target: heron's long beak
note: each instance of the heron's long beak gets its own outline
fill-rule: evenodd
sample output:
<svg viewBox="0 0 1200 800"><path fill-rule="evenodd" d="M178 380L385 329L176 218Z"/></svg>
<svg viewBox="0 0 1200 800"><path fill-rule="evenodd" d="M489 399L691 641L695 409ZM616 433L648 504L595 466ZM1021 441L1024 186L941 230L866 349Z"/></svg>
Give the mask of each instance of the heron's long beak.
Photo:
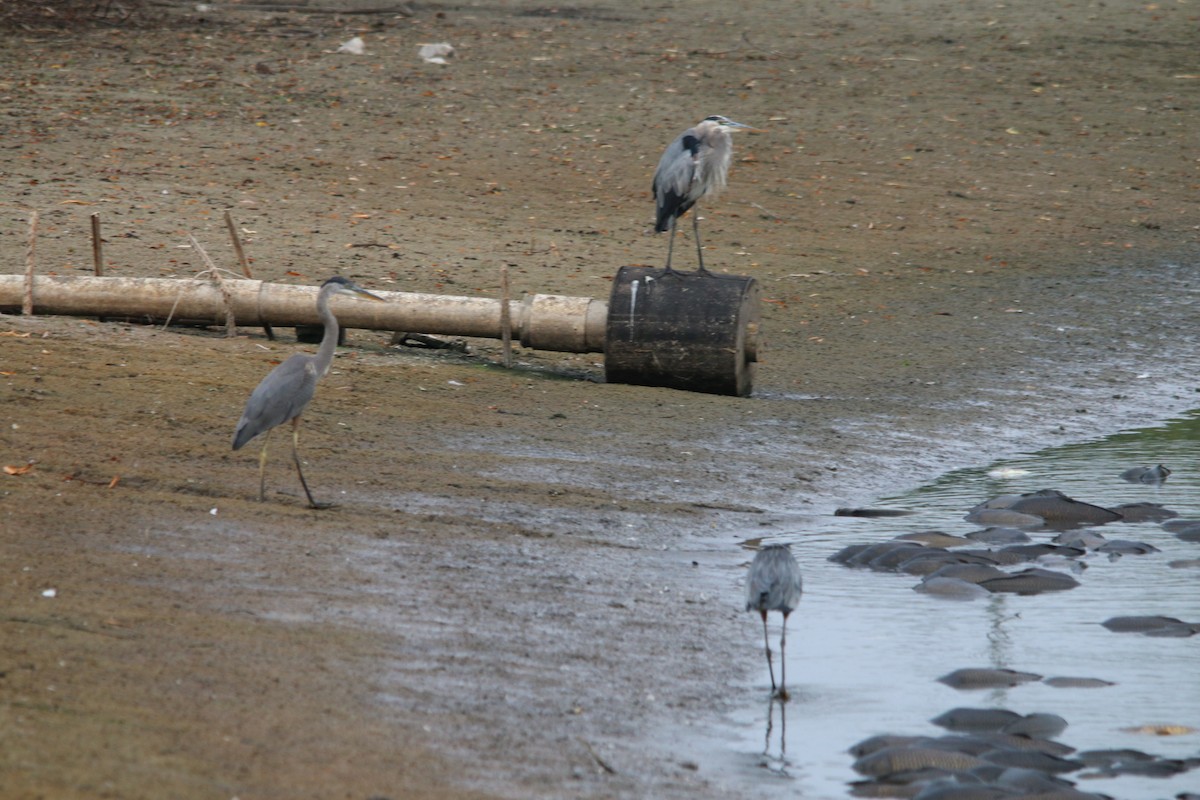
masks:
<svg viewBox="0 0 1200 800"><path fill-rule="evenodd" d="M385 299L361 287L356 285L345 288L344 292L360 297L380 302L387 302Z"/></svg>
<svg viewBox="0 0 1200 800"><path fill-rule="evenodd" d="M739 130L744 130L751 133L758 133L763 131L763 129L731 120L727 123L727 127L731 128L731 132L735 132Z"/></svg>

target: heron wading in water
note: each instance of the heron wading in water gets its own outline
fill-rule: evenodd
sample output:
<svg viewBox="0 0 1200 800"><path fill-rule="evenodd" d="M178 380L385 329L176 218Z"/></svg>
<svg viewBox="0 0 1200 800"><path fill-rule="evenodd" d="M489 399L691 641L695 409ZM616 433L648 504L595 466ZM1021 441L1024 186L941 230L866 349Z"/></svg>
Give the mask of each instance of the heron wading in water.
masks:
<svg viewBox="0 0 1200 800"><path fill-rule="evenodd" d="M719 115L712 115L685 131L670 144L662 155L655 172L652 187L656 203L656 232L670 231L666 272L674 273L671 264L674 239L678 220L702 198L710 194L714 195L725 187L732 153L731 132L751 127ZM693 213L692 218L698 256L698 272L705 272L698 229L698 215Z"/></svg>
<svg viewBox="0 0 1200 800"><path fill-rule="evenodd" d="M786 687L786 626L788 617L798 604L802 594L802 579L799 567L787 544L773 544L762 547L757 553L750 566L746 586L746 611L759 611L763 624L765 649L771 678L772 690L783 700L789 699ZM767 623L768 612L772 610L782 612L783 622L780 640L781 679L776 688Z"/></svg>
<svg viewBox="0 0 1200 800"><path fill-rule="evenodd" d="M317 298L317 312L324 326L324 333L316 355L295 354L274 368L260 383L251 395L234 433L232 448L235 452L259 434L266 433L260 455L260 501L265 500L265 468L270 430L291 420L293 431L292 453L297 472L311 508L318 509L331 507L330 503L319 503L313 498L303 474L298 452L298 434L301 415L313 398L317 384L329 372L339 337L339 323L329 307L330 299L337 294L345 294L384 302L382 298L360 287L343 277L337 276L329 279L321 286Z"/></svg>

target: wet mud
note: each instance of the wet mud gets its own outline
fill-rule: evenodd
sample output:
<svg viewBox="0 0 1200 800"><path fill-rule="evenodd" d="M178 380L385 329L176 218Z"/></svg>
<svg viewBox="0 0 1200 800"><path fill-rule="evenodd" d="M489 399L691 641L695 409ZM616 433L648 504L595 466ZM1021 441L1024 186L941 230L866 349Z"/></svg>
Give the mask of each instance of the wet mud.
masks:
<svg viewBox="0 0 1200 800"><path fill-rule="evenodd" d="M206 268L186 237L193 234L220 266L237 270L222 216L232 210L258 279L313 285L341 273L372 289L499 297L499 266L508 263L515 290L606 298L619 265L662 263L667 242L652 234L651 172L665 143L702 117L718 112L765 129L737 140L728 191L703 207L706 266L762 283L765 344L749 400L604 383L600 357L524 351L506 371L497 343L468 340L465 352L392 347L388 334L352 330L305 418L300 443L312 492L336 508L308 510L279 433L260 504L255 452L230 450L231 431L251 390L276 363L307 346L257 331L150 327L119 320L0 316L0 608L0 772L12 797L728 797L727 777L692 750L687 735L756 692L761 630L742 609L747 539L819 529L822 518L957 467L1161 419L1196 402L1194 328L1178 298L1195 287L1195 11L1185 4L1020 3L682 4L655 7L413 4L410 14L334 14L263 4L163 7L164 23L151 29L3 33L0 272L23 270L29 211L39 211L38 270L63 275L90 273L89 215L101 214L108 272L131 277L191 277ZM417 46L447 40L457 51L447 66L420 61ZM336 50L355 34L366 43L362 56Z"/></svg>

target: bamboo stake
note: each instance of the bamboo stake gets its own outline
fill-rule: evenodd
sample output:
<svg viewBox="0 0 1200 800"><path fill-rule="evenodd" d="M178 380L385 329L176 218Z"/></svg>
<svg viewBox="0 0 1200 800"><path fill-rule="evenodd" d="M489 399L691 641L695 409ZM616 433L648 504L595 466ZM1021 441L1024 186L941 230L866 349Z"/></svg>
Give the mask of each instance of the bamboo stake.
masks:
<svg viewBox="0 0 1200 800"><path fill-rule="evenodd" d="M512 368L511 318L509 305L510 301L510 286L508 268L508 264L501 264L501 288L500 323L503 358L503 364L505 368Z"/></svg>
<svg viewBox="0 0 1200 800"><path fill-rule="evenodd" d="M229 210L224 211L225 222L244 276L248 279L252 279L250 267L241 241L236 229L233 219ZM270 324L264 324L263 327L264 332L269 341L275 341L275 336L273 330Z"/></svg>
<svg viewBox="0 0 1200 800"><path fill-rule="evenodd" d="M28 233L28 240L26 256L25 290L22 308L23 315L30 317L33 313L33 276L36 258L36 241L38 225L38 210L32 210L30 215Z"/></svg>

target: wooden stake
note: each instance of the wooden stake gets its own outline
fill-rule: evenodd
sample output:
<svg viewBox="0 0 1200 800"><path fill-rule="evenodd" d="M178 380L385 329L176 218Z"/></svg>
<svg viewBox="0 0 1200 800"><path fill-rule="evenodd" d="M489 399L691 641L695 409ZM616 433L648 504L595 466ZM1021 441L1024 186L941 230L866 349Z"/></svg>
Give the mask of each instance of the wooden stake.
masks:
<svg viewBox="0 0 1200 800"><path fill-rule="evenodd" d="M25 291L22 307L22 314L30 317L33 313L33 279L36 257L36 241L38 225L38 210L33 210L30 215L28 233L28 240L26 256Z"/></svg>
<svg viewBox="0 0 1200 800"><path fill-rule="evenodd" d="M509 305L510 301L510 284L507 264L501 264L501 285L500 324L503 358L503 364L505 368L512 368L511 318Z"/></svg>
<svg viewBox="0 0 1200 800"><path fill-rule="evenodd" d="M99 213L96 212L91 215L91 226L93 251L94 273L97 277L102 277L104 272L103 259L103 247L101 234L100 217ZM97 319L101 322L105 322L105 317L101 316Z"/></svg>
<svg viewBox="0 0 1200 800"><path fill-rule="evenodd" d="M251 270L233 219L229 210L225 210L224 215L226 225L232 240L233 245L244 275L248 279L252 279ZM263 330L269 341L274 341L275 338L272 327L268 324L263 324Z"/></svg>
<svg viewBox="0 0 1200 800"><path fill-rule="evenodd" d="M91 214L92 247L93 251L94 273L98 277L103 276L104 271L103 262L103 247L102 243L99 212Z"/></svg>

